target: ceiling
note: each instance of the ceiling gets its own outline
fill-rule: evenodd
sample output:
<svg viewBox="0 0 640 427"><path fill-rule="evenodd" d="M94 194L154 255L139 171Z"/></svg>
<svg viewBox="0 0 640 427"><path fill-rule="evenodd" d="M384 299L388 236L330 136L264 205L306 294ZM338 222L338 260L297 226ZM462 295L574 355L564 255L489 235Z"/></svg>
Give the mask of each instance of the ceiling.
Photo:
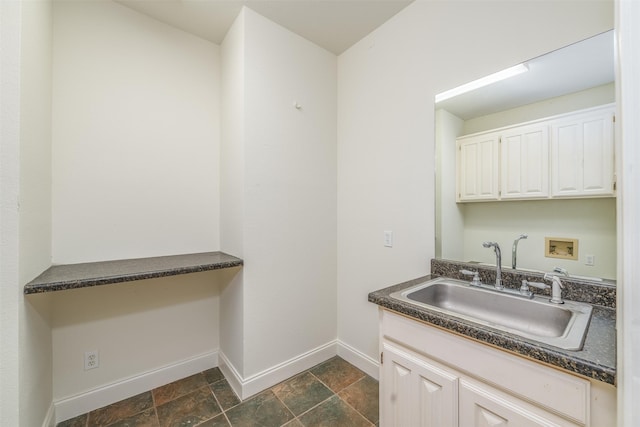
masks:
<svg viewBox="0 0 640 427"><path fill-rule="evenodd" d="M614 53L614 34L611 30L525 62L529 71L491 85L439 102L435 108L442 108L464 120L479 117L547 99L580 91L613 82L615 78Z"/></svg>
<svg viewBox="0 0 640 427"><path fill-rule="evenodd" d="M113 0L121 4L151 17L217 44L221 44L225 35L243 6L247 6L256 12L335 54L340 54L410 4L413 0L257 0L250 1L236 0Z"/></svg>

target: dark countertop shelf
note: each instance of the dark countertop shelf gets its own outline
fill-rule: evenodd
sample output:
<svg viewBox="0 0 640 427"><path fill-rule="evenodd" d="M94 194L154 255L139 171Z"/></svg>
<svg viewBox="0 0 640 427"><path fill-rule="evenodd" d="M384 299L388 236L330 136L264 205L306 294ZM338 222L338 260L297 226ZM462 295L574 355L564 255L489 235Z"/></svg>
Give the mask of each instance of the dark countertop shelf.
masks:
<svg viewBox="0 0 640 427"><path fill-rule="evenodd" d="M372 292L368 296L368 300L386 309L394 311L415 319L493 346L573 373L614 385L616 384L616 350L615 309L595 305L583 349L579 351L570 351L543 344L512 334L424 308L392 298L390 294L439 276L429 275Z"/></svg>
<svg viewBox="0 0 640 427"><path fill-rule="evenodd" d="M243 260L221 252L201 253L108 261L61 265L53 265L24 287L24 294L31 294L81 288L178 275L243 266Z"/></svg>

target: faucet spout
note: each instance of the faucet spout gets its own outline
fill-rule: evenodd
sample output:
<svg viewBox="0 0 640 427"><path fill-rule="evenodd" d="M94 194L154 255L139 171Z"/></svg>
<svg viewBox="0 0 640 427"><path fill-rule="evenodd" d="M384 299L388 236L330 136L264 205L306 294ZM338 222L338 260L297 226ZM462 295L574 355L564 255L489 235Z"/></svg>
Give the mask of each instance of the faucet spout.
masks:
<svg viewBox="0 0 640 427"><path fill-rule="evenodd" d="M516 270L517 260L517 248L519 240L528 238L528 234L522 234L516 239L515 239L513 244L512 251L512 268Z"/></svg>
<svg viewBox="0 0 640 427"><path fill-rule="evenodd" d="M493 247L494 251L496 255L496 274L495 289L500 290L504 289L503 288L501 274L501 252L499 244L496 242L484 242L482 247L488 248Z"/></svg>

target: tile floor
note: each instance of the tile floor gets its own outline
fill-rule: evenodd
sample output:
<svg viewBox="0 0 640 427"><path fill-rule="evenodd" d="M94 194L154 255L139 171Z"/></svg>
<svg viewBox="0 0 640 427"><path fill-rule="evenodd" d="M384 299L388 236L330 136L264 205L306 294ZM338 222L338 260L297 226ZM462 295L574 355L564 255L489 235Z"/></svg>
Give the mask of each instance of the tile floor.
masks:
<svg viewBox="0 0 640 427"><path fill-rule="evenodd" d="M60 423L56 427L143 427L192 426L208 427L239 426L281 427L342 426L354 427L378 425L378 382L339 357L335 357L242 402L236 396L217 367L177 381Z"/></svg>

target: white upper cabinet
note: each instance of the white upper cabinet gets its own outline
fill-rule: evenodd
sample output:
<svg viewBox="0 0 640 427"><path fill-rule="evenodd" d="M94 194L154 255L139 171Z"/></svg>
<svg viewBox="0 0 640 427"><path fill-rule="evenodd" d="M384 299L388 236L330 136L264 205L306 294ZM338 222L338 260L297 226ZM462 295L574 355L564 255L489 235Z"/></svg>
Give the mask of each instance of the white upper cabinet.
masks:
<svg viewBox="0 0 640 427"><path fill-rule="evenodd" d="M552 197L572 197L611 196L615 194L614 182L614 144L613 131L614 109L611 105L604 108L594 109L587 112L556 120L551 123L551 143Z"/></svg>
<svg viewBox="0 0 640 427"><path fill-rule="evenodd" d="M615 106L611 104L526 123L462 137L457 139L457 202L561 198L596 197L615 196L614 144L613 125Z"/></svg>
<svg viewBox="0 0 640 427"><path fill-rule="evenodd" d="M457 154L458 158L458 188L457 201L488 200L498 200L499 196L498 174L499 160L499 134L484 134L458 140Z"/></svg>
<svg viewBox="0 0 640 427"><path fill-rule="evenodd" d="M500 169L501 179L501 199L544 198L548 197L549 193L549 131L547 125L534 125L518 127L506 130L501 137L501 165Z"/></svg>

